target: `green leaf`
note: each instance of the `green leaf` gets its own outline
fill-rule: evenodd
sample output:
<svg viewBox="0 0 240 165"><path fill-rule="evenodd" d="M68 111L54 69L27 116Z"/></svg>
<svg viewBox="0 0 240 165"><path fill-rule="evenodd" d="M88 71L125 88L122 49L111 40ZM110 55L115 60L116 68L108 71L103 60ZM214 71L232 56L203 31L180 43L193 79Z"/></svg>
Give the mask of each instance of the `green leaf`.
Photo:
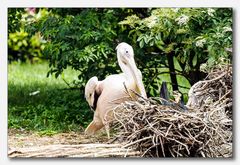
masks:
<svg viewBox="0 0 240 165"><path fill-rule="evenodd" d="M143 48L144 44L144 40L142 39L139 43L140 48Z"/></svg>
<svg viewBox="0 0 240 165"><path fill-rule="evenodd" d="M197 54L195 54L195 56L193 58L192 63L194 67L196 66L198 58Z"/></svg>

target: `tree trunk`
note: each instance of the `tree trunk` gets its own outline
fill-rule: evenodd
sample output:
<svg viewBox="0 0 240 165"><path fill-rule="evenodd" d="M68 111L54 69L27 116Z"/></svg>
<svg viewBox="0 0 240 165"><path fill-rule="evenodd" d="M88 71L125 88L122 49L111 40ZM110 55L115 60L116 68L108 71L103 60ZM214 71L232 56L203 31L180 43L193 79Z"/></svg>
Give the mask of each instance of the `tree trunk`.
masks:
<svg viewBox="0 0 240 165"><path fill-rule="evenodd" d="M189 76L190 77L189 82L191 85L191 86L198 82L199 81L203 79L207 76L207 73L201 72L200 70L196 69L197 70L189 71L188 77Z"/></svg>
<svg viewBox="0 0 240 165"><path fill-rule="evenodd" d="M174 64L174 60L173 59L174 55L173 53L175 52L169 52L171 53L167 54L167 58L169 67L171 82L172 82L172 86L173 90L177 90L178 92L178 85L176 75Z"/></svg>

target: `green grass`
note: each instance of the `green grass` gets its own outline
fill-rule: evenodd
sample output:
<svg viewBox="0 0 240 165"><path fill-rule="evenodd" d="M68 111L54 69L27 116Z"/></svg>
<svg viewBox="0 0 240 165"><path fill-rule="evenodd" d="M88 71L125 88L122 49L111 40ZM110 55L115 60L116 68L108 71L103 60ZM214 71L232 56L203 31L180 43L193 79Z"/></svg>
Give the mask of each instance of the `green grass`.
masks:
<svg viewBox="0 0 240 165"><path fill-rule="evenodd" d="M57 80L54 76L46 77L47 72L49 68L47 63L33 64L13 63L8 65L8 126L11 128L20 128L42 132L48 134L48 132L61 132L77 130L87 125L91 119L93 114L91 112L83 96L83 91L77 90L70 90L60 76ZM70 69L64 70L64 77L67 82L71 82L72 80L76 79L79 73ZM40 92L34 95L29 95L32 93L38 91Z"/></svg>

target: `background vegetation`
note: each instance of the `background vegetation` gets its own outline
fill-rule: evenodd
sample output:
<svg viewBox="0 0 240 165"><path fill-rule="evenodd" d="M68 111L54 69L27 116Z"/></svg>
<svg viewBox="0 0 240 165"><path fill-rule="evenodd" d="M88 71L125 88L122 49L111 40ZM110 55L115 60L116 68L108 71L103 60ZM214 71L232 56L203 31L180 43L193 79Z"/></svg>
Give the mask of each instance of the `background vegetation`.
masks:
<svg viewBox="0 0 240 165"><path fill-rule="evenodd" d="M10 8L8 12L8 33L9 86L8 90L9 100L9 127L29 129L40 131L63 131L76 130L87 125L92 118L92 113L89 109L83 96L84 87L88 79L95 75L102 80L108 75L122 72L116 62L116 53L115 48L119 42L126 42L132 45L134 49L136 62L143 75L143 79L148 96L152 97L159 96L161 84L165 80L170 91L179 90L187 101L187 93L191 85L205 77L207 71L220 63L231 63L232 33L232 10L228 8L161 8L157 9L141 8L128 9L124 8L105 9L91 8L86 9L76 8L71 9L51 8L38 9L34 8Z"/></svg>

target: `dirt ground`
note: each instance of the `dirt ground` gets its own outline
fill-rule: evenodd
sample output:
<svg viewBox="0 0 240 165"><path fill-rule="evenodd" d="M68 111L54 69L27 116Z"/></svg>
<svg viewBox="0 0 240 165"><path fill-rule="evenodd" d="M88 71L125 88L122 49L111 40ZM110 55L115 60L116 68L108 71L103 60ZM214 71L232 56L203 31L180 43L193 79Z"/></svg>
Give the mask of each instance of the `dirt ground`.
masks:
<svg viewBox="0 0 240 165"><path fill-rule="evenodd" d="M9 129L8 132L8 149L19 148L37 146L49 145L60 144L67 144L65 145L71 144L75 145L79 144L96 143L100 143L107 142L108 140L106 136L103 136L100 132L98 135L94 136L88 136L84 135L84 132L76 132L60 133L50 136L44 135L40 135L37 133L29 131L16 129Z"/></svg>
<svg viewBox="0 0 240 165"><path fill-rule="evenodd" d="M130 157L134 157L140 154L138 151L126 149L121 146L123 145L118 143L114 144L110 142L104 134L104 132L100 132L94 136L87 136L82 132L76 132L60 133L50 136L44 135L40 135L34 132L24 130L12 129L8 129L8 155L10 158L21 157Z"/></svg>

